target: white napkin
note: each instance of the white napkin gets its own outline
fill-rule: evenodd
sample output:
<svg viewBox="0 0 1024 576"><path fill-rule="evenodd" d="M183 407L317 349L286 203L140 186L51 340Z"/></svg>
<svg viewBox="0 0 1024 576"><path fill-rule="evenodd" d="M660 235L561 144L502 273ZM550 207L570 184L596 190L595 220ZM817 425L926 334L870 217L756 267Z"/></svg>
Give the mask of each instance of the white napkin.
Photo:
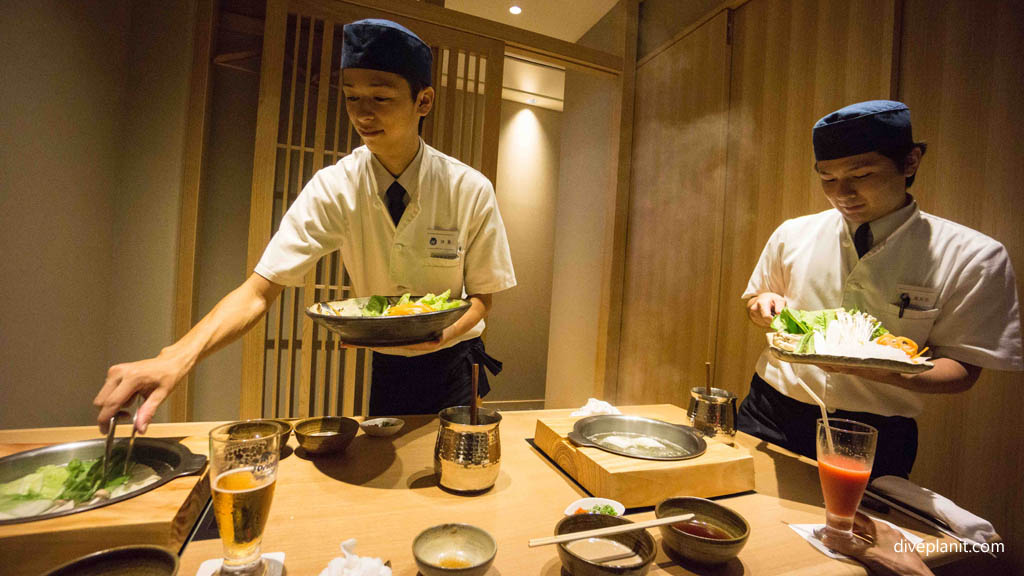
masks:
<svg viewBox="0 0 1024 576"><path fill-rule="evenodd" d="M871 487L894 499L942 520L948 524L955 534L978 543L992 542L1000 538L991 523L958 506L949 499L931 490L919 486L904 478L895 476L883 476L872 481Z"/></svg>
<svg viewBox="0 0 1024 576"><path fill-rule="evenodd" d="M337 557L331 560L319 576L392 576L392 571L380 558L360 557L353 552L357 542L357 539L349 539L341 543L341 547L344 557Z"/></svg>
<svg viewBox="0 0 1024 576"><path fill-rule="evenodd" d="M284 573L284 568L285 552L274 552L261 555L266 564L265 576L282 576ZM218 558L204 561L199 567L195 576L212 576L219 571L223 563L223 559Z"/></svg>
<svg viewBox="0 0 1024 576"><path fill-rule="evenodd" d="M576 411L575 410L570 416L586 416L602 414L621 414L620 411L609 403L595 398L589 398L586 404Z"/></svg>
<svg viewBox="0 0 1024 576"><path fill-rule="evenodd" d="M824 528L825 524L788 524L794 531L806 540L819 551L829 557L835 559L850 559L848 556L832 550L821 541L817 535L818 531ZM884 523L900 531L904 537L915 546L924 539L915 535L887 521L871 516L875 521Z"/></svg>

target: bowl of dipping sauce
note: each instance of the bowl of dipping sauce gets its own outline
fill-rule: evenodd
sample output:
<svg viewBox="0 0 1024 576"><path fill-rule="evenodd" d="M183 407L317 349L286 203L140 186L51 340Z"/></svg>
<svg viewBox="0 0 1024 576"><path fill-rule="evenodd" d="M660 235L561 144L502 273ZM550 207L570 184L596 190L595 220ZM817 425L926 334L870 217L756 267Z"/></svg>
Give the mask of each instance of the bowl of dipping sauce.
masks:
<svg viewBox="0 0 1024 576"><path fill-rule="evenodd" d="M668 499L658 504L654 512L658 518L689 513L694 513L694 518L689 521L660 526L663 544L670 556L674 555L703 564L711 565L724 563L735 557L744 546L749 536L750 528L746 520L736 512L711 500L693 497L678 497Z"/></svg>
<svg viewBox="0 0 1024 576"><path fill-rule="evenodd" d="M294 428L295 434L301 447L310 454L323 454L343 451L355 437L360 425L353 419L341 417L314 417L301 420L295 423Z"/></svg>
<svg viewBox="0 0 1024 576"><path fill-rule="evenodd" d="M404 425L404 421L397 418L376 418L362 421L359 426L367 435L377 437L385 437L395 435L401 430Z"/></svg>
<svg viewBox="0 0 1024 576"><path fill-rule="evenodd" d="M418 569L423 576L481 576L487 572L496 556L497 544L491 535L482 529L471 525L454 523L434 526L423 531L413 541L413 553Z"/></svg>
<svg viewBox="0 0 1024 576"><path fill-rule="evenodd" d="M656 549L653 537L644 528L630 532L601 537L582 539L557 545L560 559L565 570L575 576L642 576L647 573L656 555ZM599 514L579 514L564 517L556 526L554 535L559 535L632 523L622 517Z"/></svg>

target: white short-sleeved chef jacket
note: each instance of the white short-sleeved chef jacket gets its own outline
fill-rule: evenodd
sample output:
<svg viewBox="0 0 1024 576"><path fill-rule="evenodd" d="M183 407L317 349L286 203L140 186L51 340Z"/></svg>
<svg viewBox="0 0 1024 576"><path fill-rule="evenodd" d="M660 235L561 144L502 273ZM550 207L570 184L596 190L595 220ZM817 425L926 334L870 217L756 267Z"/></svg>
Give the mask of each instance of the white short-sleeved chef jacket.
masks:
<svg viewBox="0 0 1024 576"><path fill-rule="evenodd" d="M396 227L383 200L371 152L363 145L333 165L317 172L289 208L254 271L277 285L300 286L306 273L322 256L339 248L357 296L438 293L450 289L454 297L498 292L516 285L505 228L499 212L492 183L478 171L421 142L420 152L405 173L416 174L416 186L410 186L406 210ZM483 320L449 346L480 335L484 328ZM400 348L386 348L385 353L411 356L424 353Z"/></svg>
<svg viewBox="0 0 1024 576"><path fill-rule="evenodd" d="M988 369L1021 370L1024 366L1015 275L1007 253L1001 243L972 229L920 211L915 205L909 218L859 260L848 228L839 211L831 210L786 221L772 234L748 283L743 300L770 291L786 297L789 308L811 310L844 307L870 313L895 335L905 336L930 349L928 356L949 358ZM833 409L868 412L881 415L914 417L923 409L917 394L897 387L849 375L829 374L815 366L785 363L774 358L766 349L760 356L755 370L765 381L787 396L808 403L814 402L796 382L801 379ZM899 306L902 294L910 294L913 302L900 319Z"/></svg>

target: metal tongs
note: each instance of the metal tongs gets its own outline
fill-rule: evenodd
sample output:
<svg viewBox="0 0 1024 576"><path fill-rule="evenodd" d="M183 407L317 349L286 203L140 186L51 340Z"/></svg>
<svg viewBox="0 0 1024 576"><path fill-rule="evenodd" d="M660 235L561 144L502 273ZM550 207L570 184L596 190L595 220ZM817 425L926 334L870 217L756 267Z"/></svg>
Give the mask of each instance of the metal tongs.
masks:
<svg viewBox="0 0 1024 576"><path fill-rule="evenodd" d="M134 441L136 434L136 428L135 424L138 410L143 402L143 398L140 394L136 393L129 400L110 420L106 437L104 458L103 463L103 479L107 478L115 435L115 430L118 420L131 417L132 428L124 463L122 475L127 475L129 464L132 454ZM132 407L129 411L124 407Z"/></svg>

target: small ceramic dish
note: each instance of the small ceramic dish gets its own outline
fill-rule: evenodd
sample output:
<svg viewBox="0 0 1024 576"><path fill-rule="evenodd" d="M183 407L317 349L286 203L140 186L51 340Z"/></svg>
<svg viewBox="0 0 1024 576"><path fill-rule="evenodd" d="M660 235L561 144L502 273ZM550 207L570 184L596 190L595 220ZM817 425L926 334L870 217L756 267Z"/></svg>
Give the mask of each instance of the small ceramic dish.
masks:
<svg viewBox="0 0 1024 576"><path fill-rule="evenodd" d="M644 576L648 572L657 552L655 541L648 531L642 529L608 536L583 539L557 545L559 557L565 570L574 576ZM559 535L632 523L628 519L602 514L579 514L562 518L555 527L555 535Z"/></svg>
<svg viewBox="0 0 1024 576"><path fill-rule="evenodd" d="M736 512L711 500L693 497L677 497L664 500L656 506L655 513L657 518L689 513L693 513L695 517L689 524L687 531L680 530L675 524L660 526L663 544L670 555L674 554L699 563L710 565L724 563L735 557L744 546L750 534L750 527L746 520Z"/></svg>
<svg viewBox="0 0 1024 576"><path fill-rule="evenodd" d="M386 437L395 435L403 428L404 424L403 420L396 418L375 418L361 422L360 427L366 435L377 437Z"/></svg>
<svg viewBox="0 0 1024 576"><path fill-rule="evenodd" d="M295 423L294 428L295 434L301 447L308 453L316 455L342 451L349 445L359 429L358 423L353 419L342 417L314 417L301 420Z"/></svg>
<svg viewBox="0 0 1024 576"><path fill-rule="evenodd" d="M615 513L614 516L622 516L625 511L624 505L617 501L605 498L589 497L576 500L567 507L564 512L567 517L575 514L592 513L601 513L591 510L596 506L611 506ZM584 512L579 512L581 508Z"/></svg>
<svg viewBox="0 0 1024 576"><path fill-rule="evenodd" d="M482 529L468 524L443 524L426 529L417 536L413 543L413 553L416 564L422 576L481 576L487 572L496 555L497 545L492 536Z"/></svg>

